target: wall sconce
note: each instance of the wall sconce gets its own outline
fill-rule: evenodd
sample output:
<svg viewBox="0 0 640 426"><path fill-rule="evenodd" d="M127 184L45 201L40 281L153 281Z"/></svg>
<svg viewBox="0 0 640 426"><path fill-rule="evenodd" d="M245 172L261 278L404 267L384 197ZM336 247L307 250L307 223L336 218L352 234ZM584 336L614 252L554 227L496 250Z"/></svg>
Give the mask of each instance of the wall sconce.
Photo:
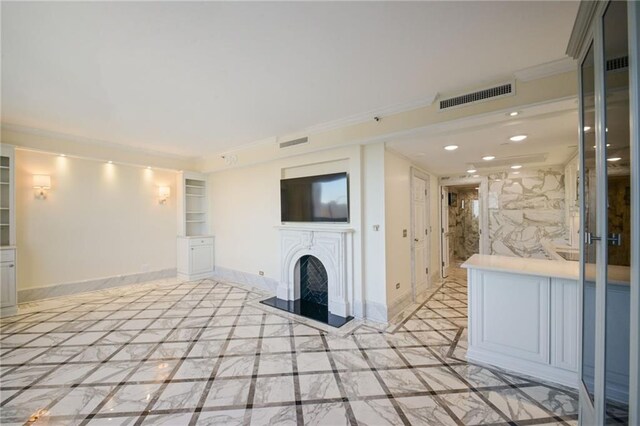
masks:
<svg viewBox="0 0 640 426"><path fill-rule="evenodd" d="M166 204L168 197L169 199L170 193L170 187L166 186L160 186L159 189L159 204Z"/></svg>
<svg viewBox="0 0 640 426"><path fill-rule="evenodd" d="M51 189L51 179L49 175L33 175L33 188L37 190L36 193L36 198L42 199L46 199L47 195L46 190Z"/></svg>

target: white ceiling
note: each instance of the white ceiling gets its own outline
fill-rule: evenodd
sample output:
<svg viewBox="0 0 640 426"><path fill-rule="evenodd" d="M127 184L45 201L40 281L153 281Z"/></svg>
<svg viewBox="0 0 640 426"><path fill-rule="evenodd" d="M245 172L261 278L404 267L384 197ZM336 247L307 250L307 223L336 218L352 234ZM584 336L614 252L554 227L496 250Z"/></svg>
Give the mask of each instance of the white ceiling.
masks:
<svg viewBox="0 0 640 426"><path fill-rule="evenodd" d="M263 3L227 2L2 2L2 122L181 155L204 156L258 140L294 132L315 125L398 104L409 103L509 76L515 71L562 58L579 2L293 2Z"/></svg>
<svg viewBox="0 0 640 426"><path fill-rule="evenodd" d="M463 175L471 168L476 169L478 174L501 171L510 171L510 165L520 164L524 167L565 164L577 151L578 139L578 124L577 103L575 98L517 110L519 115L511 118L505 111L432 126L387 143L388 147L412 159L427 170L438 175ZM522 134L528 136L523 142L513 142L508 138ZM448 151L443 148L448 145L458 145L458 150ZM496 156L494 160L486 161L481 158L489 155Z"/></svg>

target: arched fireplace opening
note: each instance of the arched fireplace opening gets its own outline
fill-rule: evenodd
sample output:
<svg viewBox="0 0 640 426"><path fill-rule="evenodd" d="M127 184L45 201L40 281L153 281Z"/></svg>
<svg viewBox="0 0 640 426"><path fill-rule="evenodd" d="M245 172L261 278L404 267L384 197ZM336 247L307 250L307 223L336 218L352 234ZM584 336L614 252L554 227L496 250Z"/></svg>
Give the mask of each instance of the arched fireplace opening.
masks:
<svg viewBox="0 0 640 426"><path fill-rule="evenodd" d="M314 318L321 317L326 317L328 314L328 274L323 264L317 257L310 255L304 255L297 262L295 272L295 284L299 292L300 307L302 315Z"/></svg>

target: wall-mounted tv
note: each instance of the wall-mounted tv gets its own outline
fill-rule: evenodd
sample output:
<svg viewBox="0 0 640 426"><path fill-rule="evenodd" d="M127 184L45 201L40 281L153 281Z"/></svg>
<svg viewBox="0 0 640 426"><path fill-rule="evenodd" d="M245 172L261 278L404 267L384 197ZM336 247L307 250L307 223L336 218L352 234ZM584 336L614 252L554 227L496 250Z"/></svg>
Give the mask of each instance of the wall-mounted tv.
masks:
<svg viewBox="0 0 640 426"><path fill-rule="evenodd" d="M281 196L281 222L320 222L343 223L349 222L349 204L348 173L335 173L324 175L285 179L280 180Z"/></svg>

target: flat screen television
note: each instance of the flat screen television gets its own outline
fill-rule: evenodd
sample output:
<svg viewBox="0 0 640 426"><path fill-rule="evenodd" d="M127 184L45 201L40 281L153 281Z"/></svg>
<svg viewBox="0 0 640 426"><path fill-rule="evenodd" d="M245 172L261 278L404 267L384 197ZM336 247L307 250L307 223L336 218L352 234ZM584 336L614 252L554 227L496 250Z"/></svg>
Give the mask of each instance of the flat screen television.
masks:
<svg viewBox="0 0 640 426"><path fill-rule="evenodd" d="M281 196L281 222L316 222L349 223L349 206L348 173L335 173L331 174L287 179L280 180Z"/></svg>

